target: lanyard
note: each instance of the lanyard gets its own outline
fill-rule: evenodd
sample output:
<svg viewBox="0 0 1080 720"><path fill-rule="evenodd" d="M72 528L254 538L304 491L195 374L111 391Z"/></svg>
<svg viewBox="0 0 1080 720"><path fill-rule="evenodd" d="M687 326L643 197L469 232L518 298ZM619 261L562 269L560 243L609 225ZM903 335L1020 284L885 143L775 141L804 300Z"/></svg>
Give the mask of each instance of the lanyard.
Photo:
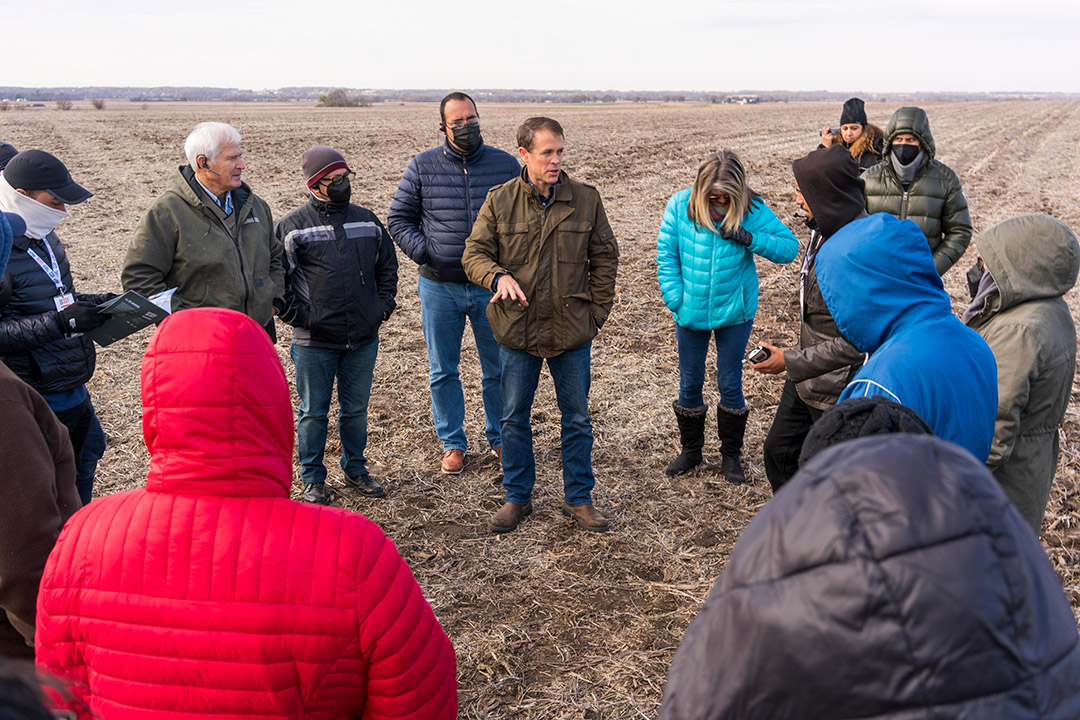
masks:
<svg viewBox="0 0 1080 720"><path fill-rule="evenodd" d="M816 230L812 230L810 239L800 274L800 281L799 285L800 297L800 309L801 313L805 318L805 284L807 276L823 241L822 235Z"/></svg>
<svg viewBox="0 0 1080 720"><path fill-rule="evenodd" d="M27 254L31 256L47 275L57 288L58 294L62 295L66 292L56 257L46 237L43 241L48 252L51 264L51 268L45 264L39 256L30 248L27 249Z"/></svg>

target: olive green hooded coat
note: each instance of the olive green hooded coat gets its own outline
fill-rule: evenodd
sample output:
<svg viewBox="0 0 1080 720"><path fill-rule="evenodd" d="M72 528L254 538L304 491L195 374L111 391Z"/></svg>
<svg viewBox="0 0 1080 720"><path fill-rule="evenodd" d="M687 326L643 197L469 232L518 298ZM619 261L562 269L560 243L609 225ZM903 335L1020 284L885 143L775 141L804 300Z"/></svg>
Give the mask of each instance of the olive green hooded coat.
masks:
<svg viewBox="0 0 1080 720"><path fill-rule="evenodd" d="M1058 460L1058 431L1069 400L1076 361L1076 329L1063 295L1074 286L1080 266L1080 246L1071 230L1063 223L1047 215L1025 215L1002 222L979 235L975 244L999 291L968 311L967 324L981 334L995 354L998 369L999 403L992 446L987 465L1029 525L1039 534Z"/></svg>
<svg viewBox="0 0 1080 720"><path fill-rule="evenodd" d="M283 297L284 277L281 243L273 233L273 221L269 205L253 193L246 184L233 191L238 232L234 238L192 186L194 175L189 165L180 168L168 179L166 191L151 204L140 220L128 249L121 278L123 288L148 296L173 287L178 288L172 300L173 310L213 306L231 309L244 313L263 326L273 320L275 299Z"/></svg>
<svg viewBox="0 0 1080 720"><path fill-rule="evenodd" d="M867 213L885 212L902 219L910 219L917 223L927 239L932 251L936 269L941 276L962 256L971 240L972 228L967 202L958 177L949 167L935 159L935 145L925 111L917 107L902 107L894 113L885 130L883 161L861 173L865 184ZM895 136L909 132L918 139L924 151L923 159L908 190L903 189L892 164L891 145Z"/></svg>

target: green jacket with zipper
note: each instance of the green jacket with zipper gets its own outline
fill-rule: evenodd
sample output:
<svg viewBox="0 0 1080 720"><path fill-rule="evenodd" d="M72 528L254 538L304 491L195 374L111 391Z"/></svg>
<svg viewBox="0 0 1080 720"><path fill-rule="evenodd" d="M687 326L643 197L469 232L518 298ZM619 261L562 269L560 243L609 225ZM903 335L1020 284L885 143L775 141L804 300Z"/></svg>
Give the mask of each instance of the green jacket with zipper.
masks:
<svg viewBox="0 0 1080 720"><path fill-rule="evenodd" d="M172 300L173 310L210 306L228 308L244 313L262 325L267 325L273 318L275 300L283 297L284 279L281 244L274 234L272 216L268 204L253 193L245 183L232 192L237 231L235 237L204 201L192 183L196 182L190 166L182 166L169 178L166 191L151 204L140 220L128 249L121 278L124 290L134 290L146 296L171 288L178 288Z"/></svg>
<svg viewBox="0 0 1080 720"><path fill-rule="evenodd" d="M971 240L972 228L967 201L956 173L935 158L935 146L925 111L916 107L904 107L895 112L886 128L884 144L884 160L861 173L865 186L867 213L885 212L901 219L910 219L920 226L929 243L938 273L942 276L963 255ZM891 144L896 135L910 133L919 140L924 152L924 157L909 187L904 190L892 164Z"/></svg>
<svg viewBox="0 0 1080 720"><path fill-rule="evenodd" d="M592 341L613 307L619 251L598 192L593 186L572 179L563 171L546 207L541 204L535 187L526 181L524 168L519 177L490 190L467 240L461 263L470 282L491 290L498 275L509 274L520 285L529 303L527 307L514 300L500 300L489 305L487 314L494 337L503 346L548 358Z"/></svg>

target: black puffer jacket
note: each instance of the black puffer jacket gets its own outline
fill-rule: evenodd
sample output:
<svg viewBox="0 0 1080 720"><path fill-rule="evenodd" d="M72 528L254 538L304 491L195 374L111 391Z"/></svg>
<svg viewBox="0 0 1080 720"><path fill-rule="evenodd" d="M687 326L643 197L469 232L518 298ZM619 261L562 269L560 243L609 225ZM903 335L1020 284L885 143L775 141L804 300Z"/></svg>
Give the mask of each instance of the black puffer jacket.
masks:
<svg viewBox="0 0 1080 720"><path fill-rule="evenodd" d="M286 274L284 304L278 316L294 327L292 343L304 346L339 349L368 342L376 337L381 322L388 318L396 306L398 261L389 235L375 214L365 208L351 204L334 204L311 198L308 203L285 216L275 226L274 231L284 248Z"/></svg>
<svg viewBox="0 0 1080 720"><path fill-rule="evenodd" d="M688 629L672 664L659 717L663 720L826 718L839 719L1061 720L1080 717L1080 642L1076 622L1057 576L1040 544L984 467L959 446L928 436L893 435L844 442L816 456L748 525L702 610Z"/></svg>
<svg viewBox="0 0 1080 720"><path fill-rule="evenodd" d="M396 191L389 211L387 225L394 240L409 257L420 266L420 274L431 280L464 283L469 282L460 263L466 240L490 189L516 178L521 167L513 156L494 147L483 145L464 158L444 142L442 146L420 153L411 160Z"/></svg>
<svg viewBox="0 0 1080 720"><path fill-rule="evenodd" d="M27 252L30 248L48 265L49 255L44 243L46 239L55 254L66 292L75 292L66 253L54 231L41 241L22 236L14 238L11 255L7 268L12 283L12 294L0 317L0 354L11 370L41 394L65 392L84 384L93 376L96 360L94 343L84 336L65 337L65 331L60 324L54 300L57 294L56 287L43 270ZM109 298L109 294L89 295L75 293L76 299L100 303Z"/></svg>

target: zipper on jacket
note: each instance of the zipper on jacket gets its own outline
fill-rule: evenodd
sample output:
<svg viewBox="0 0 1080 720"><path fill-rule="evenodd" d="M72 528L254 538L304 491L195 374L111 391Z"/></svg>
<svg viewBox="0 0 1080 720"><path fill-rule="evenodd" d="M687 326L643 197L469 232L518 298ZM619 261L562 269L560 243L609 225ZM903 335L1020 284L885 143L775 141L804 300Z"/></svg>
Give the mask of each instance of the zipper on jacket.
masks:
<svg viewBox="0 0 1080 720"><path fill-rule="evenodd" d="M904 190L903 193L899 219L906 219L908 206L909 194L909 190Z"/></svg>
<svg viewBox="0 0 1080 720"><path fill-rule="evenodd" d="M237 250L240 268L240 274L244 284L244 295L243 302L244 314L248 314L248 299L250 294L250 290L244 266L244 261L239 238L242 232L243 222L247 216L240 216L244 208L241 208L237 215L237 226L236 234L234 238L234 244Z"/></svg>
<svg viewBox="0 0 1080 720"><path fill-rule="evenodd" d="M466 195L466 204L465 206L467 218L466 226L471 229L474 220L471 208L471 186L467 164L467 159L462 157L464 179Z"/></svg>

